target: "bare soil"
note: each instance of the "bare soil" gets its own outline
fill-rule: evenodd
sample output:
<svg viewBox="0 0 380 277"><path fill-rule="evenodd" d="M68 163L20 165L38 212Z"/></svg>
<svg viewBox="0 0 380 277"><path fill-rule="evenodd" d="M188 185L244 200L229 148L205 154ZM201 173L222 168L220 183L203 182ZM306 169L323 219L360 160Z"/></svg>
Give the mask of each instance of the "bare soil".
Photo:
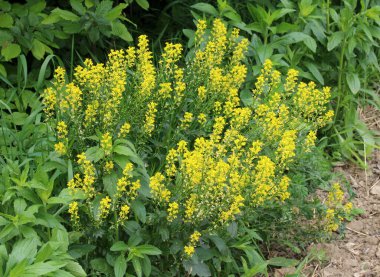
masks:
<svg viewBox="0 0 380 277"><path fill-rule="evenodd" d="M306 276L325 277L376 277L380 276L380 151L376 150L368 161L368 168L365 170L353 164L347 164L335 167L335 171L342 173L351 184L356 196L353 202L355 206L364 210L363 214L357 217L351 222L347 224L345 233L343 239L316 245L319 249L325 250L328 261L324 263L317 263L309 265ZM372 130L380 131L380 112L372 108L365 108L361 113L362 118Z"/></svg>

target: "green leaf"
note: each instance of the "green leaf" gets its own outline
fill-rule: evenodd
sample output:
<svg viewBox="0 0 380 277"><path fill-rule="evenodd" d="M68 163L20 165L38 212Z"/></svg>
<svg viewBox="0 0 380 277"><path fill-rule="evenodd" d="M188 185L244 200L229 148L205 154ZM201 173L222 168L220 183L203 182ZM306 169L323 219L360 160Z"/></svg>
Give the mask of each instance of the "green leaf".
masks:
<svg viewBox="0 0 380 277"><path fill-rule="evenodd" d="M103 158L105 154L103 148L102 150L99 146L95 146L95 147L88 148L85 154L86 154L86 158L90 161L97 162Z"/></svg>
<svg viewBox="0 0 380 277"><path fill-rule="evenodd" d="M156 247L151 245L145 244L147 245L142 245L134 247L137 250L142 254L149 255L161 255L162 253L162 251Z"/></svg>
<svg viewBox="0 0 380 277"><path fill-rule="evenodd" d="M42 276L48 273L50 273L56 271L66 265L65 261L57 264L57 263L51 261L49 262L41 262L35 263L31 265L26 267L25 270L30 276Z"/></svg>
<svg viewBox="0 0 380 277"><path fill-rule="evenodd" d="M125 258L124 255L125 254L120 254L116 260L114 266L115 277L123 277L125 275L127 267L127 263Z"/></svg>
<svg viewBox="0 0 380 277"><path fill-rule="evenodd" d="M199 3L192 5L191 8L201 11L205 13L210 14L214 16L218 16L219 13L218 12L211 4L205 3Z"/></svg>
<svg viewBox="0 0 380 277"><path fill-rule="evenodd" d="M126 243L122 241L117 241L119 242L115 242L112 246L110 250L113 251L126 251L130 248L129 247Z"/></svg>
<svg viewBox="0 0 380 277"><path fill-rule="evenodd" d="M1 53L1 55L6 59L4 60L8 61L20 55L21 51L21 49L19 45L14 43L11 43L6 46L2 48Z"/></svg>
<svg viewBox="0 0 380 277"><path fill-rule="evenodd" d="M315 65L311 63L305 63L305 65L309 71L310 71L317 81L323 85L324 85L324 79L322 75L316 65Z"/></svg>
<svg viewBox="0 0 380 277"><path fill-rule="evenodd" d="M133 40L132 36L131 35L126 27L123 23L119 22L113 22L112 25L112 34L119 37L128 42Z"/></svg>
<svg viewBox="0 0 380 277"><path fill-rule="evenodd" d="M31 239L26 239L17 241L14 246L12 251L9 256L9 259L7 263L7 268L11 268L25 259L33 259L35 256L37 252L37 239L35 238L29 238Z"/></svg>
<svg viewBox="0 0 380 277"><path fill-rule="evenodd" d="M350 73L346 74L346 80L349 87L351 91L354 95L360 90L361 86L359 77L357 73Z"/></svg>
<svg viewBox="0 0 380 277"><path fill-rule="evenodd" d="M32 13L37 14L42 12L45 8L46 6L46 2L43 0L38 0L40 1L35 1L36 3L30 6L29 10L31 14Z"/></svg>
<svg viewBox="0 0 380 277"><path fill-rule="evenodd" d="M197 261L191 260L186 260L182 262L185 269L189 274L190 272L192 276L196 276L196 275L204 277L211 276L211 273L209 268L205 263Z"/></svg>
<svg viewBox="0 0 380 277"><path fill-rule="evenodd" d="M113 199L117 192L117 180L118 180L117 176L115 172L110 173L112 174L108 174L103 177L103 181L104 187L106 191L110 196Z"/></svg>
<svg viewBox="0 0 380 277"><path fill-rule="evenodd" d="M380 21L380 6L375 6L375 7L368 9L365 13L366 16L376 21Z"/></svg>
<svg viewBox="0 0 380 277"><path fill-rule="evenodd" d="M65 269L69 271L72 274L77 277L86 277L87 275L83 268L82 267L78 262L72 261L67 261L66 264Z"/></svg>
<svg viewBox="0 0 380 277"><path fill-rule="evenodd" d="M315 53L316 51L317 45L315 40L311 37L308 37L303 40L303 41L306 46L312 51Z"/></svg>
<svg viewBox="0 0 380 277"><path fill-rule="evenodd" d="M61 18L68 21L75 22L80 20L80 17L73 13L69 11L60 9L61 8L56 8L50 13L57 15Z"/></svg>
<svg viewBox="0 0 380 277"><path fill-rule="evenodd" d="M140 201L137 200L133 202L131 207L134 213L138 220L139 220L143 223L147 222L146 221L146 210L144 204Z"/></svg>
<svg viewBox="0 0 380 277"><path fill-rule="evenodd" d="M86 13L86 9L85 8L82 4L82 1L80 0L70 0L70 4L73 9L81 15L84 15Z"/></svg>
<svg viewBox="0 0 380 277"><path fill-rule="evenodd" d="M50 14L45 18L41 21L41 24L47 25L56 23L60 21L61 20L61 16L60 15L55 13L52 13Z"/></svg>
<svg viewBox="0 0 380 277"><path fill-rule="evenodd" d="M269 265L281 267L290 267L295 266L300 262L297 260L293 259L289 259L282 257L276 257L269 259L267 262Z"/></svg>
<svg viewBox="0 0 380 277"><path fill-rule="evenodd" d="M140 260L137 258L133 258L132 261L133 266L138 277L141 277L142 275L142 270Z"/></svg>
<svg viewBox="0 0 380 277"><path fill-rule="evenodd" d="M10 28L12 27L14 22L12 16L6 13L2 13L1 15L0 13L0 28Z"/></svg>
<svg viewBox="0 0 380 277"><path fill-rule="evenodd" d="M327 49L329 51L333 50L335 48L341 43L344 37L344 33L342 32L335 32L328 38Z"/></svg>
<svg viewBox="0 0 380 277"><path fill-rule="evenodd" d="M97 258L90 261L91 268L95 270L96 271L106 274L106 276L111 276L113 275L113 271L109 264L107 262L104 258Z"/></svg>
<svg viewBox="0 0 380 277"><path fill-rule="evenodd" d="M36 39L33 39L32 43L32 47L31 50L34 57L38 60L42 59L44 57L45 53L45 47L46 45L40 41Z"/></svg>
<svg viewBox="0 0 380 277"><path fill-rule="evenodd" d="M120 17L122 12L128 5L126 4L119 4L108 12L105 17L107 20L112 21Z"/></svg>
<svg viewBox="0 0 380 277"><path fill-rule="evenodd" d="M149 6L149 2L146 0L136 0L137 4L142 8L146 10L148 10Z"/></svg>
<svg viewBox="0 0 380 277"><path fill-rule="evenodd" d="M246 89L241 91L240 96L241 100L245 106L251 106L253 103L254 102L252 92L250 90Z"/></svg>

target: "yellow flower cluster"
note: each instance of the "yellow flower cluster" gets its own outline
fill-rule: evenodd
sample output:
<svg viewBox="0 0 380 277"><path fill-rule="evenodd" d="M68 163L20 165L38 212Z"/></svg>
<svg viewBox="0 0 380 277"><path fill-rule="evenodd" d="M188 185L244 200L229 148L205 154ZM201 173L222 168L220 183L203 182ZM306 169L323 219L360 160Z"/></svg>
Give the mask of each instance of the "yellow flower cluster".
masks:
<svg viewBox="0 0 380 277"><path fill-rule="evenodd" d="M190 242L184 247L184 251L187 257L190 258L195 252L195 247L199 241L200 237L201 237L201 233L197 231L194 231L192 235L190 237Z"/></svg>
<svg viewBox="0 0 380 277"><path fill-rule="evenodd" d="M171 222L176 219L176 218L178 214L178 212L179 206L177 202L174 202L170 203L168 208L167 211L168 214L167 219L170 223Z"/></svg>
<svg viewBox="0 0 380 277"><path fill-rule="evenodd" d="M154 102L152 102L148 104L148 109L145 116L145 122L144 127L145 133L149 136L151 135L154 129L155 120L157 111L157 104Z"/></svg>
<svg viewBox="0 0 380 277"><path fill-rule="evenodd" d="M100 220L104 220L108 215L110 213L111 207L111 200L109 196L106 196L100 200L99 212L99 216Z"/></svg>
<svg viewBox="0 0 380 277"><path fill-rule="evenodd" d="M109 132L106 132L106 133L102 135L100 142L100 146L104 151L105 155L110 155L112 148L112 138Z"/></svg>
<svg viewBox="0 0 380 277"><path fill-rule="evenodd" d="M327 206L326 214L324 222L325 230L328 232L332 232L337 230L343 220L348 218L353 210L353 205L350 201L343 205L344 197L344 193L339 183L334 183L332 186L327 198L326 204Z"/></svg>
<svg viewBox="0 0 380 277"><path fill-rule="evenodd" d="M68 213L69 211L71 221L75 223L73 224L77 224L79 220L79 216L78 211L79 211L78 206L78 202L74 201L69 204L69 208Z"/></svg>

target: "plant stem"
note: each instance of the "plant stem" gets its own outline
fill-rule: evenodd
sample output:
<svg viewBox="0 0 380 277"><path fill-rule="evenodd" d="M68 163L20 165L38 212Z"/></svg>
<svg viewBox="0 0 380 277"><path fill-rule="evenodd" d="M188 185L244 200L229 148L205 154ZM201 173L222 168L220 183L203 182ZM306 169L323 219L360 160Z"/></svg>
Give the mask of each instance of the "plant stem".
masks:
<svg viewBox="0 0 380 277"><path fill-rule="evenodd" d="M330 33L330 21L329 12L330 4L330 0L327 0L326 3L326 27L327 33Z"/></svg>
<svg viewBox="0 0 380 277"><path fill-rule="evenodd" d="M114 212L114 216L115 228L115 237L116 241L119 241L119 230L117 218L117 213L115 208Z"/></svg>
<svg viewBox="0 0 380 277"><path fill-rule="evenodd" d="M336 122L338 111L339 113L341 99L344 93L343 90L343 79L344 63L344 59L346 44L346 39L345 37L341 48L341 53L339 61L339 67L338 86L338 99L334 117L334 122Z"/></svg>

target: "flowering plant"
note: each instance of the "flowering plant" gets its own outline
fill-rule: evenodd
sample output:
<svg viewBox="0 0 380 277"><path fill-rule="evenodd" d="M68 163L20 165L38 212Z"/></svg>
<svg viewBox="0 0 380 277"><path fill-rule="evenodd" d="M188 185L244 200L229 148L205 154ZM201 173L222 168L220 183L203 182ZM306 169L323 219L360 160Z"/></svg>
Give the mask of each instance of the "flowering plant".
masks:
<svg viewBox="0 0 380 277"><path fill-rule="evenodd" d="M214 244L222 254L222 238L238 222L249 224L250 215L257 209L285 203L292 197L290 192L293 183L289 173L304 155L314 151L317 130L327 124L334 115L328 107L330 96L330 88L317 89L315 84L299 82L297 70L290 69L284 81L270 60L266 61L254 88L243 106L238 93L245 85L247 70L244 60L248 44L247 39L240 37L237 30L228 31L221 20L216 19L209 32L205 21L199 20L195 35L195 46L185 62L182 58L182 45L167 43L155 67L146 36L140 36L137 47L111 51L106 64L95 64L89 59L75 69L74 80L67 83L64 70L58 67L52 85L43 94L46 115L55 128L57 135L56 152L73 168L67 183L70 193L83 195L82 200L70 203L69 212L73 228L84 233L90 238L89 242L111 250L111 253L97 248L96 255L107 256L107 264L113 265L132 260L135 273L149 275L152 266L148 255L164 254L172 269L165 269L158 261L153 265L157 271L178 269L178 260L182 260L186 271L192 271L196 267L188 262L205 261L218 254L212 250L206 260L204 252ZM216 271L222 271L221 267L210 265ZM125 272L126 268L118 267L117 271ZM149 244L139 245L142 241Z"/></svg>

